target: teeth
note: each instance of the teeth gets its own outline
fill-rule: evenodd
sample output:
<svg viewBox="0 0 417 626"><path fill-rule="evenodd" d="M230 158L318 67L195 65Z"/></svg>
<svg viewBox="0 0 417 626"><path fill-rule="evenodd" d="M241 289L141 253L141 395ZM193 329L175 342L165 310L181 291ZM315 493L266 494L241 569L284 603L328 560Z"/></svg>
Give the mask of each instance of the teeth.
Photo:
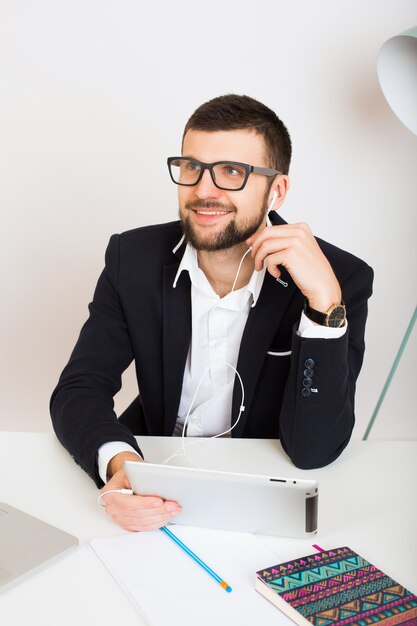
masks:
<svg viewBox="0 0 417 626"><path fill-rule="evenodd" d="M197 211L198 214L211 216L212 215L224 215L228 213L227 211L222 212L220 211Z"/></svg>

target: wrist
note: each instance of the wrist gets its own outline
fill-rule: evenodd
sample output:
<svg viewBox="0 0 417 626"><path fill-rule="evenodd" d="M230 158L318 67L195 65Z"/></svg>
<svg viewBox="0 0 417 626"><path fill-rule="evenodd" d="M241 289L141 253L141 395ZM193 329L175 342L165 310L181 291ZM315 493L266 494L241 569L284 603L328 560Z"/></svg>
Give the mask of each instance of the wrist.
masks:
<svg viewBox="0 0 417 626"><path fill-rule="evenodd" d="M118 471L123 468L124 461L130 461L143 462L143 459L137 454L133 452L128 451L124 451L117 454L111 458L108 464L107 469L107 475L109 479Z"/></svg>
<svg viewBox="0 0 417 626"><path fill-rule="evenodd" d="M317 325L334 328L339 328L345 325L346 321L346 308L343 301L339 304L333 304L327 311L323 312L313 308L308 300L305 300L304 313L310 321Z"/></svg>
<svg viewBox="0 0 417 626"><path fill-rule="evenodd" d="M334 305L339 305L342 301L342 295L340 289L328 294L324 294L308 296L307 297L308 302L310 307L318 311L324 312Z"/></svg>

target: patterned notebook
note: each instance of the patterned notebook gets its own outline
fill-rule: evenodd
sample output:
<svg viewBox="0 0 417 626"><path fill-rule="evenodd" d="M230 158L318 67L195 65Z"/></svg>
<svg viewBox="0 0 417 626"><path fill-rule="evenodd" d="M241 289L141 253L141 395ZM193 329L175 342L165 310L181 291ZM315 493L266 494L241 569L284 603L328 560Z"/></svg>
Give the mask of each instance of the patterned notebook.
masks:
<svg viewBox="0 0 417 626"><path fill-rule="evenodd" d="M348 547L339 547L273 566L257 572L256 589L299 625L328 626L391 626L398 625L417 626L417 597Z"/></svg>

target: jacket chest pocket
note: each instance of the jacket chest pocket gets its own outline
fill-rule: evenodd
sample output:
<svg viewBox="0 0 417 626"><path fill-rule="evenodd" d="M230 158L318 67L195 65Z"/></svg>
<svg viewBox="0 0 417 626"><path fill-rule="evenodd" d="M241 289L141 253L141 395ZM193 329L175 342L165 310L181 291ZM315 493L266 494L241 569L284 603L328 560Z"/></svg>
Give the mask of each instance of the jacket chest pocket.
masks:
<svg viewBox="0 0 417 626"><path fill-rule="evenodd" d="M292 350L288 350L286 351L269 351L268 350L267 355L277 357L283 357L290 356L292 352Z"/></svg>
<svg viewBox="0 0 417 626"><path fill-rule="evenodd" d="M277 401L281 404L283 390L284 390L289 373L291 357L291 350L275 350L273 349L267 352L262 370L256 388L256 392L257 400L266 403L272 403L276 405Z"/></svg>

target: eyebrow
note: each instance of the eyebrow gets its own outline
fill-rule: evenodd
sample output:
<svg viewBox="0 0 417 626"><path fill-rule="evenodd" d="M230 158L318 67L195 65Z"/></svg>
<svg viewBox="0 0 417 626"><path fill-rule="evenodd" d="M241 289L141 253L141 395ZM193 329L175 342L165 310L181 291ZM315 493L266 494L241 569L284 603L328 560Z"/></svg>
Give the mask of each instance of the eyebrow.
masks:
<svg viewBox="0 0 417 626"><path fill-rule="evenodd" d="M188 158L194 160L207 164L228 162L229 163L240 163L248 165L250 165L250 164L243 161L239 161L238 159L230 159L224 158L218 159L214 161L208 162L202 160L194 156L184 154L180 155L184 158Z"/></svg>

